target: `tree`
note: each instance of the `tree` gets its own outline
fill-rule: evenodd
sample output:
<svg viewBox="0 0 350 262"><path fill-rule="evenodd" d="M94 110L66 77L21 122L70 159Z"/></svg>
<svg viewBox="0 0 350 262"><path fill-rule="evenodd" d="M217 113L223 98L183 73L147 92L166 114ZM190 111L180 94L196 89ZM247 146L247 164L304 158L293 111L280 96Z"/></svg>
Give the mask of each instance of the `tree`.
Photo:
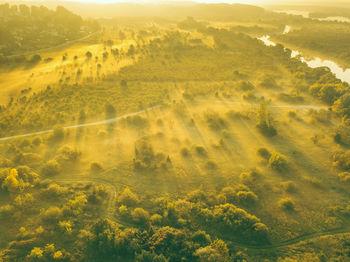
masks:
<svg viewBox="0 0 350 262"><path fill-rule="evenodd" d="M87 51L85 55L88 61L89 60L93 57L91 56L93 56L91 52L89 51Z"/></svg>
<svg viewBox="0 0 350 262"><path fill-rule="evenodd" d="M133 56L135 53L135 49L134 45L130 45L130 46L127 53L128 56Z"/></svg>
<svg viewBox="0 0 350 262"><path fill-rule="evenodd" d="M29 255L27 256L30 260L31 261L37 261L35 260L39 259L43 257L43 251L42 249L38 247L34 247L31 251Z"/></svg>
<svg viewBox="0 0 350 262"><path fill-rule="evenodd" d="M16 169L11 169L9 174L5 179L2 184L2 188L6 188L9 192L16 192L19 188L18 173Z"/></svg>
<svg viewBox="0 0 350 262"><path fill-rule="evenodd" d="M268 163L269 167L275 170L280 172L285 171L288 167L288 163L287 158L283 155L276 152L273 152L271 156Z"/></svg>
<svg viewBox="0 0 350 262"><path fill-rule="evenodd" d="M229 260L229 254L228 249L224 241L220 240L216 240L208 246L196 250L195 255L200 258L198 259L202 262L228 262Z"/></svg>
<svg viewBox="0 0 350 262"><path fill-rule="evenodd" d="M144 225L149 222L149 213L145 210L142 208L135 208L133 212L132 213L132 218L136 223Z"/></svg>
<svg viewBox="0 0 350 262"><path fill-rule="evenodd" d="M132 192L127 186L118 198L118 202L122 204L124 204L128 206L132 206L136 205L139 201L137 195Z"/></svg>
<svg viewBox="0 0 350 262"><path fill-rule="evenodd" d="M260 131L263 134L269 136L275 136L277 133L276 129L272 126L272 122L269 116L269 113L267 109L266 103L263 101L262 101L259 106L257 113L257 127Z"/></svg>
<svg viewBox="0 0 350 262"><path fill-rule="evenodd" d="M116 110L113 105L112 105L109 103L108 102L105 106L105 111L106 119L112 119L116 117Z"/></svg>
<svg viewBox="0 0 350 262"><path fill-rule="evenodd" d="M54 176L60 173L61 169L61 167L59 163L55 160L50 160L43 166L42 170L42 174L45 176Z"/></svg>

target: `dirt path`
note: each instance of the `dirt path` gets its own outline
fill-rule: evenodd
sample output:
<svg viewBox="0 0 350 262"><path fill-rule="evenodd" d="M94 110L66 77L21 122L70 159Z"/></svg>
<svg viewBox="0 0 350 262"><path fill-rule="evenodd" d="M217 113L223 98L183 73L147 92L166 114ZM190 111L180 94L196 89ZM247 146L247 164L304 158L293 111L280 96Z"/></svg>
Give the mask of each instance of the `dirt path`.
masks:
<svg viewBox="0 0 350 262"><path fill-rule="evenodd" d="M147 109L132 113L126 114L116 118L110 119L94 122L89 123L72 125L64 127L62 128L65 129L74 129L84 127L102 125L117 122L127 117L141 114L160 108L160 106L152 106L154 107L147 108ZM15 139L15 138L26 137L34 136L44 134L51 133L55 130L51 129L47 129L49 130L46 130L35 132L19 135L11 136L0 138L0 141L5 141Z"/></svg>
<svg viewBox="0 0 350 262"><path fill-rule="evenodd" d="M137 112L126 114L122 116L116 118L89 123L72 125L64 127L62 128L66 129L73 129L83 127L102 125L117 122L126 117L131 116L142 114L153 110L162 107L160 105L154 106ZM327 109L327 106L309 105L268 105L268 107L275 108L301 109L304 110L311 109L318 110L323 109ZM45 134L53 132L53 129L46 130L35 132L19 135L10 136L6 137L0 138L0 142L15 139L13 138L28 137L38 135ZM219 103L235 105L258 106L259 104L243 102L236 101L216 100L196 100L202 102Z"/></svg>
<svg viewBox="0 0 350 262"><path fill-rule="evenodd" d="M60 177L51 179L53 183L61 184L84 183L93 183L97 185L102 185L106 187L110 190L110 198L109 196L105 217L114 221L122 226L127 227L133 227L133 224L118 220L115 215L116 209L117 193L118 189L116 185L105 179L97 178L90 178L78 176L73 178L64 178ZM302 235L293 239L276 243L260 245L249 244L228 238L222 238L231 242L236 246L241 248L245 248L255 250L270 250L282 248L286 247L300 243L304 241L312 240L322 236L328 236L345 233L350 233L350 228L346 227L320 232L316 232ZM126 186L130 186L125 184L117 183L119 185Z"/></svg>

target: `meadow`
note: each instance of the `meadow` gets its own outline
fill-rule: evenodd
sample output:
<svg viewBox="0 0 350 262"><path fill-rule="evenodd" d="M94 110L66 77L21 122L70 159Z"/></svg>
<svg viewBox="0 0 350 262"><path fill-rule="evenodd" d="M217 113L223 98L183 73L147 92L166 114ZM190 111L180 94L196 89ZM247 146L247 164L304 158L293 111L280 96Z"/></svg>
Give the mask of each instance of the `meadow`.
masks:
<svg viewBox="0 0 350 262"><path fill-rule="evenodd" d="M123 22L111 20L101 22L101 30L81 40L28 54L24 60L3 64L0 68L1 97L0 118L0 261L288 261L347 261L349 254L350 213L348 188L350 179L349 148L349 84L338 79L326 68L311 68L296 58L291 58L290 51L281 45L267 46L254 37L265 27L275 32L283 27L282 23L276 27L266 22L222 22L189 18L178 21L156 22L152 19L125 18ZM34 64L27 65L33 55L41 58Z"/></svg>

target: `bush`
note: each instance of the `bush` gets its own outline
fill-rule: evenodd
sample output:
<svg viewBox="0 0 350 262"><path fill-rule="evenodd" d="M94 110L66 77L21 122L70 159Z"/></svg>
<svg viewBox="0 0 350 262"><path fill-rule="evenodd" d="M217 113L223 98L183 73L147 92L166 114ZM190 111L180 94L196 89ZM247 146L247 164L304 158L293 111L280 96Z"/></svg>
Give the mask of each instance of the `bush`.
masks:
<svg viewBox="0 0 350 262"><path fill-rule="evenodd" d="M350 151L338 151L334 153L333 154L333 166L340 170L345 171L349 171L350 169Z"/></svg>
<svg viewBox="0 0 350 262"><path fill-rule="evenodd" d="M162 223L163 218L162 216L158 214L155 214L151 216L150 220L153 225L161 225Z"/></svg>
<svg viewBox="0 0 350 262"><path fill-rule="evenodd" d="M204 231L195 231L197 232L193 233L191 238L192 240L193 241L200 244L201 245L206 245L210 244L211 240L211 239L210 235L206 234L206 232Z"/></svg>
<svg viewBox="0 0 350 262"><path fill-rule="evenodd" d="M273 152L269 160L269 167L279 172L281 172L287 170L288 166L287 158L283 155L276 152Z"/></svg>
<svg viewBox="0 0 350 262"><path fill-rule="evenodd" d="M63 141L64 137L64 129L61 127L55 127L53 131L53 133L49 138L49 142L54 143L59 143Z"/></svg>
<svg viewBox="0 0 350 262"><path fill-rule="evenodd" d="M268 150L268 149L261 147L263 148L259 148L257 151L257 155L258 155L263 158L267 160L271 157L271 154Z"/></svg>
<svg viewBox="0 0 350 262"><path fill-rule="evenodd" d="M227 125L226 121L222 118L221 118L219 114L214 112L207 112L204 114L205 120L206 120L209 127L215 131L217 131L222 129L226 127Z"/></svg>
<svg viewBox="0 0 350 262"><path fill-rule="evenodd" d="M284 198L280 200L279 203L280 208L284 209L282 210L290 211L294 211L295 209L295 202L290 198Z"/></svg>
<svg viewBox="0 0 350 262"><path fill-rule="evenodd" d="M214 170L218 169L218 167L217 163L213 160L210 160L206 162L205 167L207 170Z"/></svg>
<svg viewBox="0 0 350 262"><path fill-rule="evenodd" d="M101 164L97 162L92 162L90 165L90 171L95 173L99 173L99 172L103 171L103 167L102 164Z"/></svg>
<svg viewBox="0 0 350 262"><path fill-rule="evenodd" d="M43 192L46 195L44 196L50 197L56 199L54 198L60 197L68 193L69 191L67 187L63 187L59 185L55 184L50 184L47 189Z"/></svg>
<svg viewBox="0 0 350 262"><path fill-rule="evenodd" d="M146 224L149 220L149 213L142 208L135 208L133 212L132 213L132 217L133 221L139 224Z"/></svg>
<svg viewBox="0 0 350 262"><path fill-rule="evenodd" d="M82 153L76 149L73 148L69 146L63 146L58 150L58 154L56 158L59 163L62 164L72 164L79 161L81 157Z"/></svg>
<svg viewBox="0 0 350 262"><path fill-rule="evenodd" d="M44 221L51 224L57 223L62 216L62 210L60 208L53 206L50 207L42 213L42 217L43 221Z"/></svg>
<svg viewBox="0 0 350 262"><path fill-rule="evenodd" d="M188 148L187 147L183 147L185 148L182 148L180 152L183 157L189 157L190 156L190 152Z"/></svg>
<svg viewBox="0 0 350 262"><path fill-rule="evenodd" d="M130 214L128 209L125 205L121 205L118 210L120 216L124 218L128 218Z"/></svg>
<svg viewBox="0 0 350 262"><path fill-rule="evenodd" d="M245 204L251 205L256 203L258 201L258 197L252 192L242 191L238 191L236 195L239 202Z"/></svg>
<svg viewBox="0 0 350 262"><path fill-rule="evenodd" d="M195 146L195 150L197 154L198 155L202 157L206 157L207 156L207 152L205 148L202 146Z"/></svg>
<svg viewBox="0 0 350 262"><path fill-rule="evenodd" d="M42 174L45 176L54 176L59 174L61 170L60 164L55 160L50 160L43 166L42 170Z"/></svg>
<svg viewBox="0 0 350 262"><path fill-rule="evenodd" d="M293 193L297 191L297 187L295 183L292 181L285 181L287 182L282 182L281 185L284 190L289 193Z"/></svg>
<svg viewBox="0 0 350 262"><path fill-rule="evenodd" d="M241 174L240 175L240 180L243 184L250 185L255 185L256 182L261 175L257 171L253 170L254 171L244 172Z"/></svg>
<svg viewBox="0 0 350 262"><path fill-rule="evenodd" d="M243 91L250 91L255 89L254 85L251 82L247 81L242 81L238 84L237 88L238 90Z"/></svg>
<svg viewBox="0 0 350 262"><path fill-rule="evenodd" d="M348 183L350 183L350 172L343 172L338 174L338 179L339 177L340 181Z"/></svg>
<svg viewBox="0 0 350 262"><path fill-rule="evenodd" d="M137 195L132 192L127 186L118 198L118 202L127 206L132 206L136 205L139 201Z"/></svg>

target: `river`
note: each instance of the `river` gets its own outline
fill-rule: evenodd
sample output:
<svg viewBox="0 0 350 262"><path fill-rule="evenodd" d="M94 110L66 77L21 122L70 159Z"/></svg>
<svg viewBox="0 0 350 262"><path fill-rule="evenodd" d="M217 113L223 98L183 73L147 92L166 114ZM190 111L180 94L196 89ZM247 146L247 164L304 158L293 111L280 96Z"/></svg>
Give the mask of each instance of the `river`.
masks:
<svg viewBox="0 0 350 262"><path fill-rule="evenodd" d="M297 57L298 58L303 62L307 63L309 67L313 68L322 67L328 67L331 71L333 73L337 76L336 77L343 81L350 83L350 68L346 69L341 68L338 64L330 60L324 60L320 58L316 57L311 59L306 58L302 56L301 52L300 52L296 50L292 50L291 57L293 58ZM262 41L266 46L276 46L276 43L270 40L270 35L266 35L259 38L258 39Z"/></svg>

